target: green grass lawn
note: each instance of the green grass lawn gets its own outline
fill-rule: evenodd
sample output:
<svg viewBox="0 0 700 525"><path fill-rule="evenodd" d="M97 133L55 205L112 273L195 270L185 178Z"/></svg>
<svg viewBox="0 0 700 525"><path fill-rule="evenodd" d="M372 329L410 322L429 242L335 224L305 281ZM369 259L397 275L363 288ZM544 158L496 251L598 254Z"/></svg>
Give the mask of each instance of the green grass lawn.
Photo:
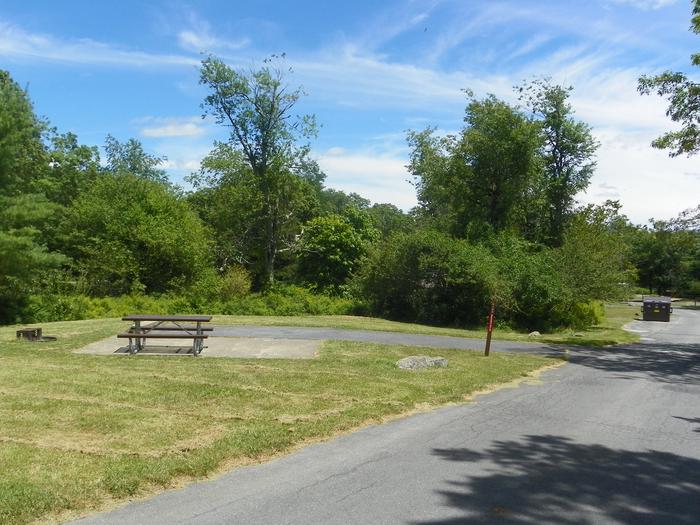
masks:
<svg viewBox="0 0 700 525"><path fill-rule="evenodd" d="M554 361L540 356L497 354L485 359L479 352L442 350L346 342L326 342L317 360L194 359L190 357L116 356L95 356L71 353L75 349L123 330L124 322L113 320L43 323L44 334L59 336L55 343L30 343L14 341L14 326L0 329L0 524L10 524L63 519L107 506L126 497L143 495L237 465L263 460L300 445L425 407L463 401L470 393L520 378ZM448 368L411 372L395 369L395 360L416 353L445 356L451 361Z"/></svg>
<svg viewBox="0 0 700 525"><path fill-rule="evenodd" d="M371 330L431 335L443 335L470 338L485 338L485 328L472 330L438 327L390 321L384 319L353 316L233 316L215 315L212 323L219 324L244 325L318 327ZM606 318L602 323L585 330L564 330L531 338L527 333L495 328L493 339L569 344L580 344L597 346L638 341L638 335L623 330L621 326L635 319L635 314L639 311L638 307L625 304L611 304L605 306Z"/></svg>

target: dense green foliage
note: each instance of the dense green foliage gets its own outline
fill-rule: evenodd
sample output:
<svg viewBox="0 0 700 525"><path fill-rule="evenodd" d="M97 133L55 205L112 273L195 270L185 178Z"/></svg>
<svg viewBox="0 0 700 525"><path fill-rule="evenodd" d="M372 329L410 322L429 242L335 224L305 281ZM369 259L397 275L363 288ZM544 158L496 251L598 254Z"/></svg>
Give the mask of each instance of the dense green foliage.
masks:
<svg viewBox="0 0 700 525"><path fill-rule="evenodd" d="M0 71L0 321L12 319L25 305L32 278L39 272L61 264L65 259L61 254L49 252L43 233L56 214L57 208L39 189L41 179L48 179L49 160L42 138L47 126L36 117L27 94L4 71Z"/></svg>
<svg viewBox="0 0 700 525"><path fill-rule="evenodd" d="M227 144L218 143L211 153L203 159L200 171L191 176L190 180L198 191L189 197L191 203L203 219L213 230L215 242L215 261L218 268L225 268L232 264L244 264L253 271L257 287L267 286L275 270L289 263L289 255L303 224L317 214L319 205L318 196L320 183L316 178L316 171L295 173L289 172L277 173L275 177L274 216L271 220L268 207L269 189L262 188L260 177L256 176L241 153ZM271 251L271 241L274 245L274 255Z"/></svg>
<svg viewBox="0 0 700 525"><path fill-rule="evenodd" d="M386 317L399 320L416 320L424 323L457 326L469 326L482 323L491 301L496 301L501 322L533 330L550 329L563 326L587 326L599 320L600 310L594 302L601 297L570 281L561 250L542 247L510 235L497 236L482 244L471 244L435 231L426 230L411 234L399 234L377 248L364 268L359 283L373 310Z"/></svg>
<svg viewBox="0 0 700 525"><path fill-rule="evenodd" d="M96 147L83 146L72 133L59 134L35 115L29 96L3 71L0 77L0 322L31 322L121 315L134 312L290 315L367 313L399 320L462 327L481 325L492 302L496 304L499 322L524 330L587 326L600 318L599 301L622 298L637 284L659 294L700 294L700 210L690 210L672 221L638 227L630 224L615 201L577 209L574 196L588 185L595 163L593 155L597 146L587 125L575 120L568 100L571 89L536 80L517 89L526 108L515 107L491 95L478 99L469 94L463 129L455 135L440 135L433 129L409 133L410 169L418 189L419 206L408 214L390 204L372 203L361 196L324 187L325 175L310 155L309 139L316 133L313 117L294 117L293 110L303 91L287 87L281 68L268 61L260 69L239 72L212 56L202 62L201 80L208 90L203 109L231 131L228 141L216 143L190 178L193 191L186 192L169 181L162 159L145 151L137 140L106 137L103 162Z"/></svg>
<svg viewBox="0 0 700 525"><path fill-rule="evenodd" d="M481 101L470 96L464 120L465 125L459 135L437 136L432 129L409 133L409 143L413 149L409 169L416 179L420 215L433 227L458 237L480 242L495 233L510 231L533 241L556 247L562 244L566 227L574 215L575 195L587 187L595 166L592 159L597 147L589 126L574 119L568 99L571 89L551 84L548 80L537 80L516 89L531 114L489 95Z"/></svg>
<svg viewBox="0 0 700 525"><path fill-rule="evenodd" d="M263 280L273 284L278 254L283 247L289 215L293 215L297 194L303 193L304 179L318 172L317 164L309 158L309 147L298 143L314 136L316 127L313 116L294 116L293 108L303 94L302 89L288 90L281 69L271 64L275 57L265 61L265 65L259 69L248 72L234 70L218 58L209 57L202 62L200 81L210 91L203 104L206 114L212 115L218 123L230 128L230 138L226 145L229 149L228 156L237 155L235 170L249 172L241 180L252 194L257 207L250 218L259 225L259 238L261 269Z"/></svg>
<svg viewBox="0 0 700 525"><path fill-rule="evenodd" d="M352 222L346 217L335 213L315 218L307 223L301 235L299 246L298 269L300 277L321 290L332 290L337 291L354 273L366 252L370 243L375 240L378 234L374 228L359 221Z"/></svg>
<svg viewBox="0 0 700 525"><path fill-rule="evenodd" d="M497 281L494 268L489 266L490 258L485 250L436 231L425 230L410 234L398 234L376 247L364 268L359 281L363 296L367 298L373 311L391 319L460 326L476 324L480 319L488 300L496 289Z"/></svg>
<svg viewBox="0 0 700 525"><path fill-rule="evenodd" d="M465 119L466 125L459 136L436 136L431 129L409 134L409 143L413 149L409 169L415 177L421 212L435 222L436 227L460 238L480 240L498 232L513 228L522 221L524 211L531 203L529 189L537 175L538 151L541 141L537 127L521 112L491 95L483 100L471 99L467 107Z"/></svg>
<svg viewBox="0 0 700 525"><path fill-rule="evenodd" d="M543 214L540 218L540 229L536 233L538 239L550 246L560 246L563 241L566 227L573 214L576 194L587 188L595 167L593 157L598 146L592 135L590 126L573 118L573 110L568 102L569 94L574 89L551 84L549 80L536 80L519 88L520 99L524 101L531 112L535 115L542 134L541 156L543 167L541 182L533 193L538 194L537 190L541 190L541 199L533 209Z"/></svg>
<svg viewBox="0 0 700 525"><path fill-rule="evenodd" d="M645 288L649 293L687 295L696 298L700 297L700 232L677 228L671 223L660 221L653 221L650 226L635 232L632 256L638 272L638 279L639 285Z"/></svg>
<svg viewBox="0 0 700 525"><path fill-rule="evenodd" d="M65 253L73 258L76 272L86 280L88 293L99 295L118 295L134 290L142 290L148 293L158 293L194 282L210 268L208 232L197 215L182 198L170 191L167 185L128 173L118 174L105 173L100 177L66 209L65 216L60 228Z"/></svg>
<svg viewBox="0 0 700 525"><path fill-rule="evenodd" d="M32 322L45 322L57 320L73 320L120 317L136 312L146 312L156 314L179 314L196 313L238 315L345 315L363 313L363 306L355 300L318 294L301 287L289 285L277 285L265 293L258 293L226 296L222 293L211 296L174 294L170 295L151 296L140 294L130 294L117 297L95 297L83 295L47 294L29 297L24 312L25 319Z"/></svg>

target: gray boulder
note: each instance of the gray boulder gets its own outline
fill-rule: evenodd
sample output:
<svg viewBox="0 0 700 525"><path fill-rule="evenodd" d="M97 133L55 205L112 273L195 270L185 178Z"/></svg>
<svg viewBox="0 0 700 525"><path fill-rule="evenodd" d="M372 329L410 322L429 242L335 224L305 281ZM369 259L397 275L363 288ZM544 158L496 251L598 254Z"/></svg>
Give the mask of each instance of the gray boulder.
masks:
<svg viewBox="0 0 700 525"><path fill-rule="evenodd" d="M432 357L422 355L424 356L408 356L397 361L396 366L401 369L413 370L434 367L448 367L448 360L443 357Z"/></svg>

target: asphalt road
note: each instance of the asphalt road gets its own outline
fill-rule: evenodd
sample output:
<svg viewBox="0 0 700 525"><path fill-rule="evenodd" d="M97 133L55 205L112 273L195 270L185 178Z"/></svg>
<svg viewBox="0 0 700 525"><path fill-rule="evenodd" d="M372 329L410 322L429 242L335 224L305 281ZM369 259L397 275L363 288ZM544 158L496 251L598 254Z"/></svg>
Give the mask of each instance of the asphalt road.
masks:
<svg viewBox="0 0 700 525"><path fill-rule="evenodd" d="M606 349L576 350L570 354L570 364L542 374L541 382L495 392L467 405L450 407L365 429L261 465L235 470L217 479L195 484L79 522L85 524L336 524L372 523L438 524L477 523L530 524L645 523L698 524L700 514L700 312L678 311L670 323L635 323L646 341L642 344Z"/></svg>
<svg viewBox="0 0 700 525"><path fill-rule="evenodd" d="M283 327L242 325L243 326L215 326L211 336L270 338L314 340L344 340L349 341L412 345L439 348L464 349L483 349L485 344L485 338L477 339L447 336L434 336L393 332L307 327ZM500 341L493 340L491 348L495 351L545 353L561 353L564 349L551 345L534 342Z"/></svg>

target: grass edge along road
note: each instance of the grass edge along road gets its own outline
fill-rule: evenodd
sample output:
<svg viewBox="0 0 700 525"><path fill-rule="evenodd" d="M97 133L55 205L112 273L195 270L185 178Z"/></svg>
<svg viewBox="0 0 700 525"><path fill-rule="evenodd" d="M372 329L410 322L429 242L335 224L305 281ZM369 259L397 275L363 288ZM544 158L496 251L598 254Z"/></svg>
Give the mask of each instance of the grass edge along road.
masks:
<svg viewBox="0 0 700 525"><path fill-rule="evenodd" d="M446 336L485 339L485 329L466 329L439 327L410 323L398 322L377 318L342 315L334 316L330 315L288 316L247 316L215 315L212 324L230 325L284 326L330 328L395 332L414 334ZM493 340L524 341L559 344L572 344L594 346L638 342L639 336L623 329L624 325L635 319L635 314L639 313L639 306L630 306L626 303L605 304L605 319L599 324L583 330L562 330L537 336L530 336L526 333L496 327L493 334Z"/></svg>
<svg viewBox="0 0 700 525"><path fill-rule="evenodd" d="M32 343L14 341L14 326L0 329L0 522L13 525L27 522L64 520L135 497L140 497L218 472L223 468L263 461L303 445L418 410L466 400L475 393L529 376L554 360L530 355L497 354L485 359L479 352L333 341L325 342L318 358L310 360L209 359L74 355L72 350L115 333L124 323L113 320L91 320L43 324L45 334L59 337L56 342ZM413 372L396 369L395 360L416 353L446 356L450 361L450 367Z"/></svg>

